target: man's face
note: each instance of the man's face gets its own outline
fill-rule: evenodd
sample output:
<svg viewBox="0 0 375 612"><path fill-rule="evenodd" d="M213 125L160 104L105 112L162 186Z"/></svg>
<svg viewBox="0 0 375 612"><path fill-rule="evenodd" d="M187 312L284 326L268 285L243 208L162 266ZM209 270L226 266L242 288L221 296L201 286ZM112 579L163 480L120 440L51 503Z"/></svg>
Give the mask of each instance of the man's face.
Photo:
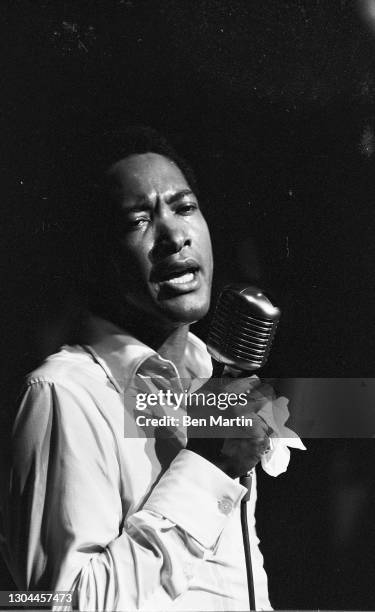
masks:
<svg viewBox="0 0 375 612"><path fill-rule="evenodd" d="M209 308L212 273L212 252L209 231L196 198L180 169L169 159L154 153L146 153L128 157L115 163L108 172L116 202L120 209L119 227L120 243L115 262L119 272L120 291L124 300L139 311L147 313L163 324L191 323L203 317ZM145 318L146 327L149 321Z"/></svg>

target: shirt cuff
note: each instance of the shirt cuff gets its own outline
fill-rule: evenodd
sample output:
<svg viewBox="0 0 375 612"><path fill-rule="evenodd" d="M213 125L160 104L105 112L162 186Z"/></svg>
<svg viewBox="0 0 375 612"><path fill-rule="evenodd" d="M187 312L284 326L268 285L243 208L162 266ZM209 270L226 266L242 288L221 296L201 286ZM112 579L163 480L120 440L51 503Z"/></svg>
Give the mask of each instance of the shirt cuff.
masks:
<svg viewBox="0 0 375 612"><path fill-rule="evenodd" d="M180 451L149 497L143 508L162 515L188 533L207 549L213 549L228 519L232 514L246 492L246 488L234 481L218 468L198 454L185 449Z"/></svg>

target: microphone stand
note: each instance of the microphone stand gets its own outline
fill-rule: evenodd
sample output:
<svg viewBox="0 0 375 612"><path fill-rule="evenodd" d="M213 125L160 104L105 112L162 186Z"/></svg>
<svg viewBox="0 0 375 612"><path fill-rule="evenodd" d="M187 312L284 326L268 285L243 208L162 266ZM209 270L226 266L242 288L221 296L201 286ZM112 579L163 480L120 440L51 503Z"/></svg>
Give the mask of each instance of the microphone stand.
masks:
<svg viewBox="0 0 375 612"><path fill-rule="evenodd" d="M256 611L255 599L253 573L252 568L251 555L247 516L247 503L250 498L252 479L252 475L250 471L247 475L240 477L240 484L245 487L246 487L247 491L241 502L241 509L240 507L242 534L245 556L247 579L248 593L250 609L252 611Z"/></svg>
<svg viewBox="0 0 375 612"><path fill-rule="evenodd" d="M240 511L241 521L241 525L246 567L248 593L249 601L249 611L256 611L253 574L252 567L248 525L247 516L247 503L250 498L252 479L252 474L255 470L250 470L248 474L240 477L240 484L248 490L241 501ZM220 378L223 374L224 368L224 364L217 361L218 360L213 359L213 378Z"/></svg>

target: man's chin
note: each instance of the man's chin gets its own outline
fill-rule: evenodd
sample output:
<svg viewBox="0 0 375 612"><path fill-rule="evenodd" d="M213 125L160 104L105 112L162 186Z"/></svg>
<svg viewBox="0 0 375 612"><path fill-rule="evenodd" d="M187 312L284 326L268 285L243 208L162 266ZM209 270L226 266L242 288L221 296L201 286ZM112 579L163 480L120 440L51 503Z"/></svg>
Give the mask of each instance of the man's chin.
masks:
<svg viewBox="0 0 375 612"><path fill-rule="evenodd" d="M133 318L146 327L158 325L162 327L175 327L182 324L191 324L203 318L207 313L209 309L209 296L200 296L192 292L176 296L170 296L166 299L158 299L155 294L150 301L150 296L145 296L145 300L134 299L130 296L126 296L127 307Z"/></svg>
<svg viewBox="0 0 375 612"><path fill-rule="evenodd" d="M164 317L175 324L181 323L182 324L191 324L203 318L207 314L209 307L209 300L197 300L195 296L189 294L166 300L162 305L162 312Z"/></svg>

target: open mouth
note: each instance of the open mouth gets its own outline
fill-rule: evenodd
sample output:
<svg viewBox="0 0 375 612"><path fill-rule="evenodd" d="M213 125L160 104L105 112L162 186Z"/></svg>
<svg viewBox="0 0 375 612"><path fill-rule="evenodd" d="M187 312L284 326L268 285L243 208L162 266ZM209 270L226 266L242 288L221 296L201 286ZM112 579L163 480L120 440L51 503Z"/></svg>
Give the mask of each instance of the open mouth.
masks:
<svg viewBox="0 0 375 612"><path fill-rule="evenodd" d="M187 273L182 276L173 278L168 280L164 281L163 285L171 289L184 290L184 291L193 289L195 284L195 273Z"/></svg>
<svg viewBox="0 0 375 612"><path fill-rule="evenodd" d="M172 265L157 269L151 276L151 281L157 283L163 288L167 288L181 292L189 291L196 288L198 281L199 265L195 262L191 261L187 261L182 263Z"/></svg>

